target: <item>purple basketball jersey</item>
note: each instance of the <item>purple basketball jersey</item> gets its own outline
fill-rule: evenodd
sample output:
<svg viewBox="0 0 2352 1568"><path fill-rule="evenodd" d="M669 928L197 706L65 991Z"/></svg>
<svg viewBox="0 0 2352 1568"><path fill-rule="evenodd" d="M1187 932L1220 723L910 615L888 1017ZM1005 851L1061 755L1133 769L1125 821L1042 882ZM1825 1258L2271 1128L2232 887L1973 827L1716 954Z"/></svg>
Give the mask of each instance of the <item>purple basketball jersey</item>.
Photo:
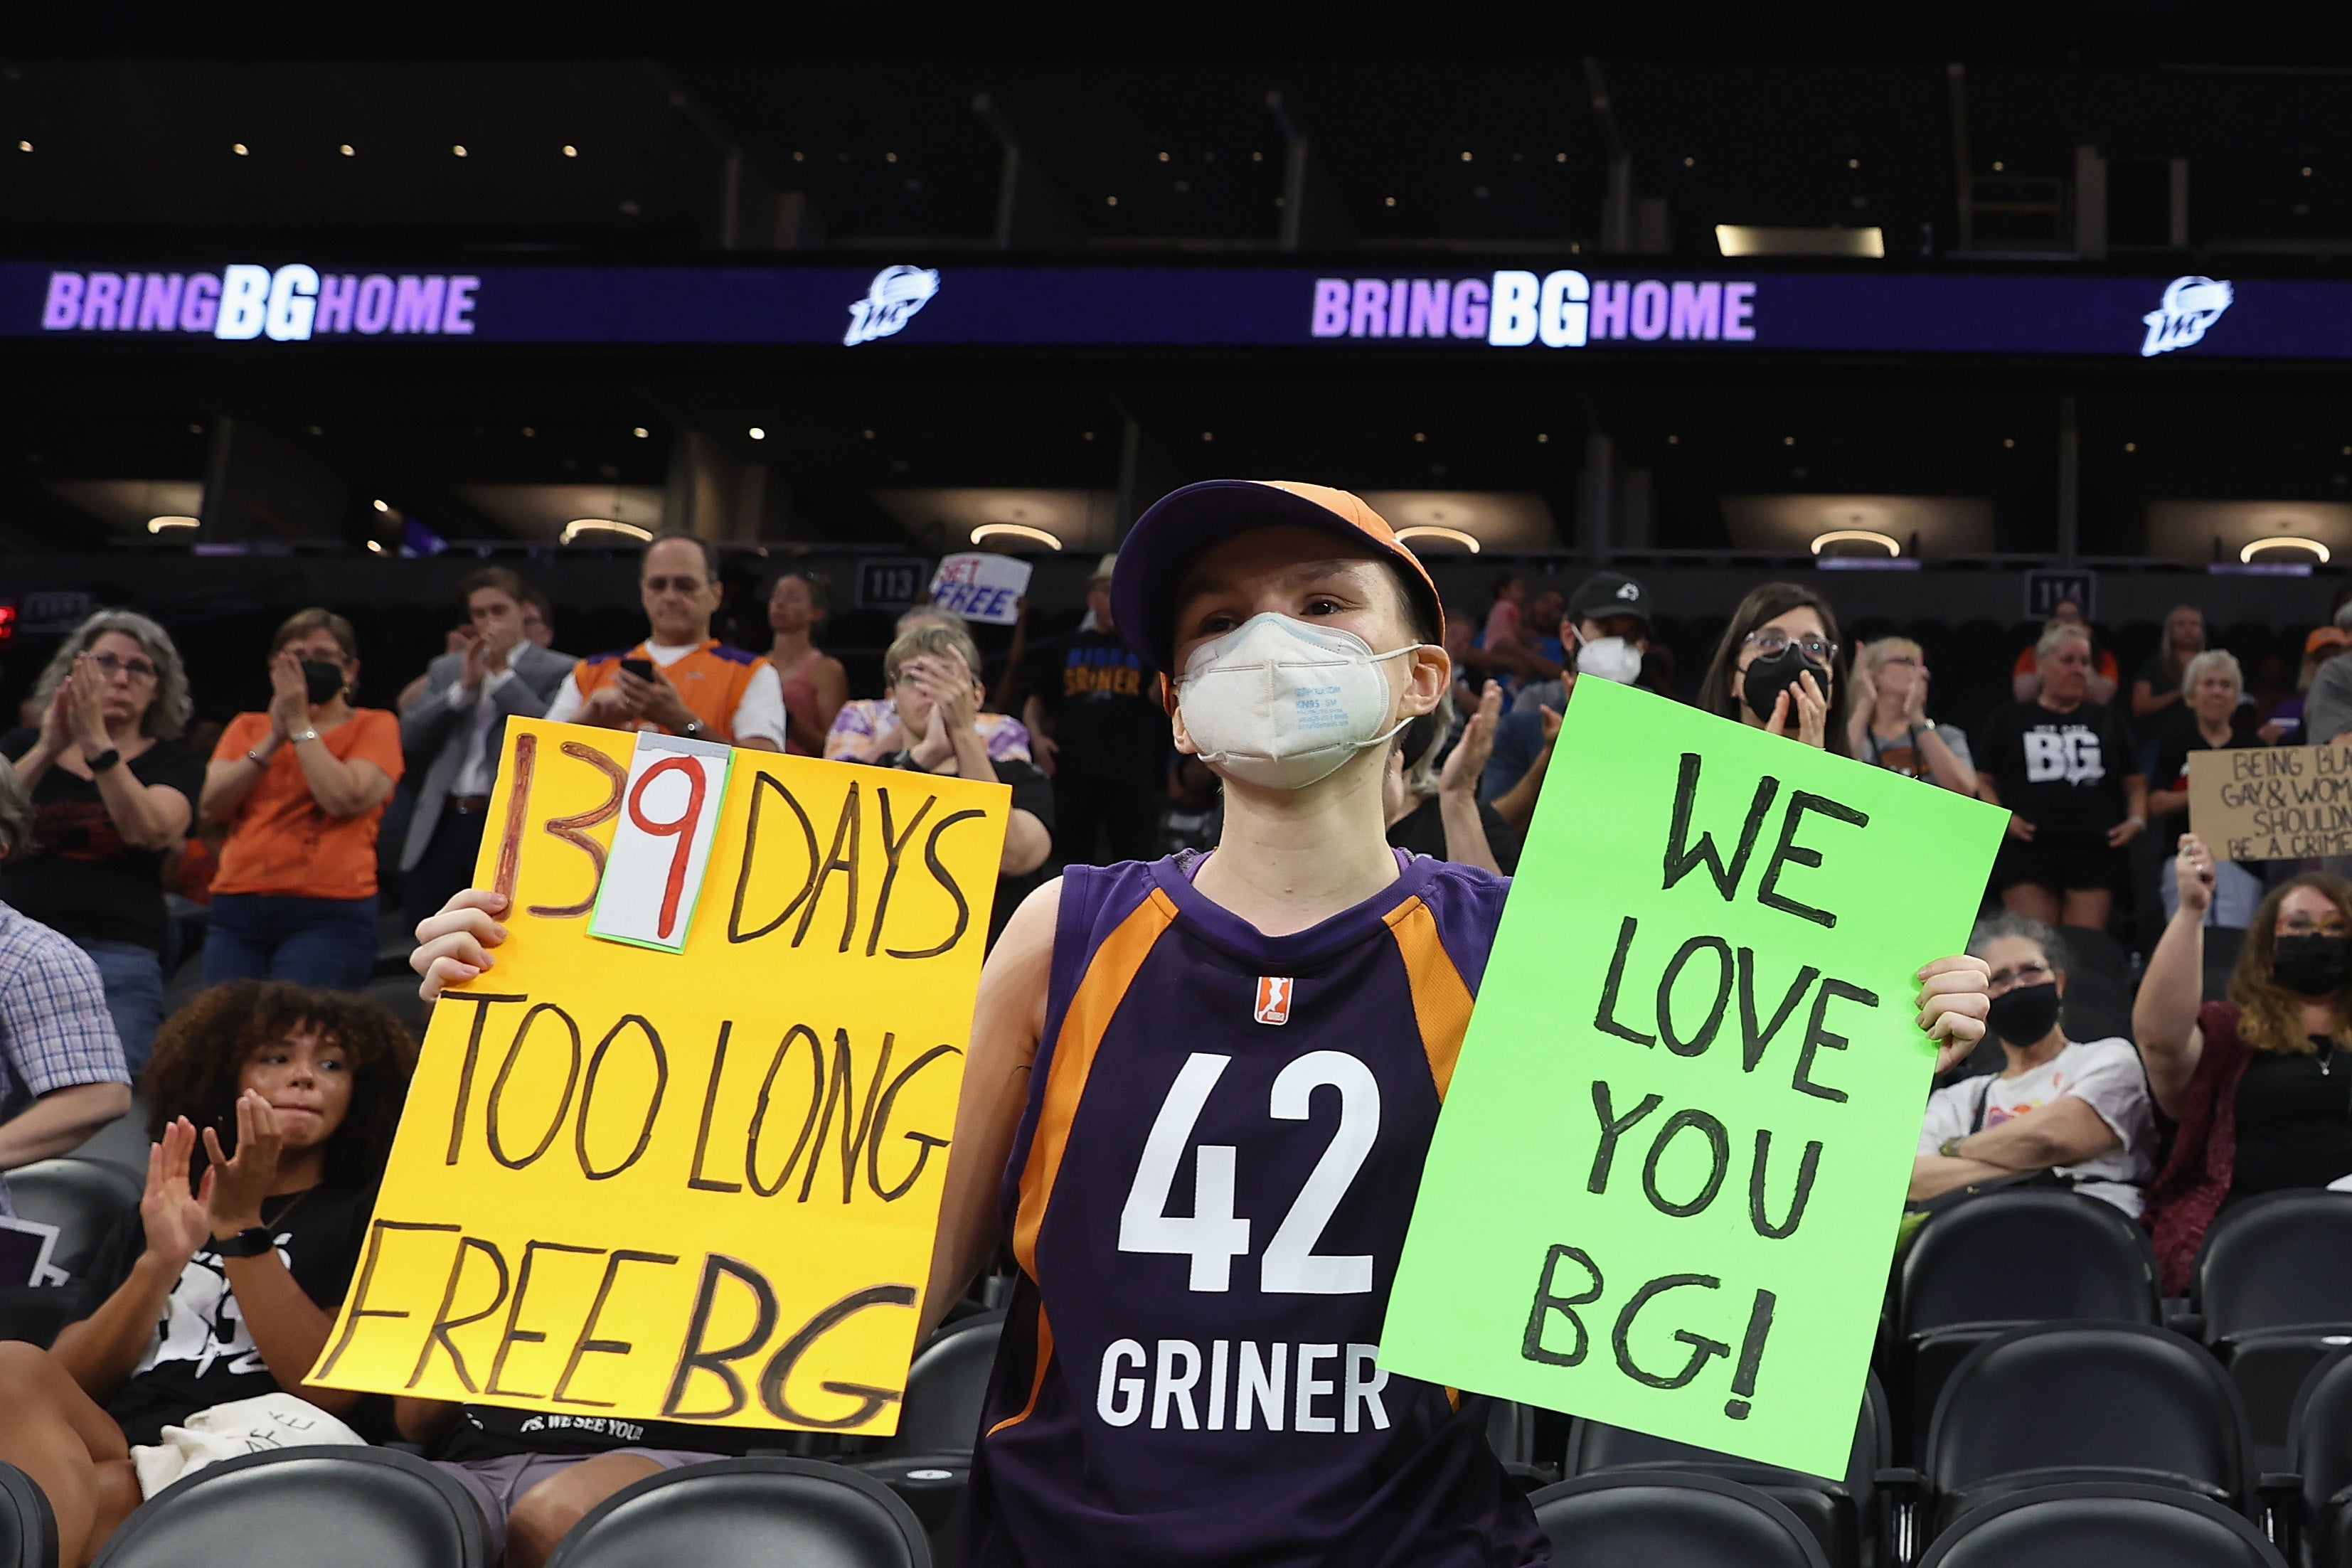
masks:
<svg viewBox="0 0 2352 1568"><path fill-rule="evenodd" d="M1191 857L1066 873L1045 1029L1002 1198L1019 1271L975 1455L963 1563L969 1568L1249 1563L1255 1568L1523 1568L1549 1560L1544 1536L1486 1442L1483 1402L1382 1370L1377 1342L1423 1163L1508 884L1476 869L1401 854L1402 874L1374 898L1299 934L1268 938L1192 889Z"/></svg>

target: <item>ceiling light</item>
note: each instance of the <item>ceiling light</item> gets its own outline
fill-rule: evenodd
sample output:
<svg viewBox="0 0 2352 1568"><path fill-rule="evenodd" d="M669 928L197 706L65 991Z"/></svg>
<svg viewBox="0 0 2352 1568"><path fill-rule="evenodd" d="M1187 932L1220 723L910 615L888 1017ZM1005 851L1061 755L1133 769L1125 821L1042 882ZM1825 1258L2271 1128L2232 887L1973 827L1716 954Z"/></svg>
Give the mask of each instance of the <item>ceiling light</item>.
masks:
<svg viewBox="0 0 2352 1568"><path fill-rule="evenodd" d="M1726 257L1755 256L1825 256L1883 258L1885 254L1884 233L1880 227L1805 227L1717 225L1715 233L1719 251Z"/></svg>
<svg viewBox="0 0 2352 1568"><path fill-rule="evenodd" d="M1005 522L991 522L976 526L970 533L970 542L979 544L992 538L1015 538L1028 540L1057 552L1065 548L1062 540L1051 532L1024 524Z"/></svg>
<svg viewBox="0 0 2352 1568"><path fill-rule="evenodd" d="M635 438L642 439L648 438L649 433L648 428L642 426L635 426L632 433Z"/></svg>
<svg viewBox="0 0 2352 1568"><path fill-rule="evenodd" d="M392 509L384 500L378 498L373 501L373 509L381 513L389 513Z"/></svg>
<svg viewBox="0 0 2352 1568"><path fill-rule="evenodd" d="M1429 538L1442 540L1465 548L1471 553L1478 553L1481 548L1478 539L1474 535L1460 529L1433 525L1415 525L1396 529L1393 536L1398 542L1408 544L1415 538Z"/></svg>
<svg viewBox="0 0 2352 1568"><path fill-rule="evenodd" d="M173 515L152 517L147 523L148 531L152 535L159 535L170 530L194 528L200 526L200 520L194 517Z"/></svg>
<svg viewBox="0 0 2352 1568"><path fill-rule="evenodd" d="M366 547L371 553L379 556L383 556L387 554L385 548L381 542L373 538L365 541Z"/></svg>
<svg viewBox="0 0 2352 1568"><path fill-rule="evenodd" d="M2331 559L2331 552L2326 545L2317 540L2299 536L2285 535L2266 537L2251 541L2241 549L2239 559L2242 564L2251 564L2256 554L2270 549L2300 549L2312 553L2318 564L2327 564Z"/></svg>
<svg viewBox="0 0 2352 1568"><path fill-rule="evenodd" d="M248 146L242 142L232 143L232 151L235 155L242 157L248 155Z"/></svg>
<svg viewBox="0 0 2352 1568"><path fill-rule="evenodd" d="M1820 556L1826 546L1841 543L1861 543L1874 544L1884 548L1889 558L1899 557L1902 552L1899 541L1884 533L1862 528L1843 528L1825 531L1813 538L1811 545L1811 553Z"/></svg>
<svg viewBox="0 0 2352 1568"><path fill-rule="evenodd" d="M766 437L766 433L763 427L754 425L749 428L747 433L750 439L756 441L763 441Z"/></svg>
<svg viewBox="0 0 2352 1568"><path fill-rule="evenodd" d="M633 524L604 518L578 518L568 523L562 532L559 542L567 545L576 541L583 534L602 533L616 534L640 541L649 541L653 536L649 529Z"/></svg>
<svg viewBox="0 0 2352 1568"><path fill-rule="evenodd" d="M34 151L34 145L27 140L20 140L17 145L20 152L29 153Z"/></svg>
<svg viewBox="0 0 2352 1568"><path fill-rule="evenodd" d="M348 143L339 144L339 151L341 155L347 157L355 156L355 151L352 145Z"/></svg>
<svg viewBox="0 0 2352 1568"><path fill-rule="evenodd" d="M562 148L562 154L567 158L577 158L578 151L574 144L564 144Z"/></svg>
<svg viewBox="0 0 2352 1568"><path fill-rule="evenodd" d="M451 150L454 157L464 158L468 155L467 147L462 144L454 144Z"/></svg>

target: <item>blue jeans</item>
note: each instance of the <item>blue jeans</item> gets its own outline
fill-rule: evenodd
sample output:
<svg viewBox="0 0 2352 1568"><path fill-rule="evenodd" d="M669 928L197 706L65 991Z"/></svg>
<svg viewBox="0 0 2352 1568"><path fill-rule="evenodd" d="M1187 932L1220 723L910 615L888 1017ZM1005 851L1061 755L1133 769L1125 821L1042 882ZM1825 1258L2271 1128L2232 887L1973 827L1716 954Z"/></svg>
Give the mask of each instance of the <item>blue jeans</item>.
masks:
<svg viewBox="0 0 2352 1568"><path fill-rule="evenodd" d="M373 976L378 944L376 896L343 899L249 894L216 894L212 902L204 956L204 974L206 986L242 977L287 979L313 988L347 990L362 988Z"/></svg>
<svg viewBox="0 0 2352 1568"><path fill-rule="evenodd" d="M95 964L102 980L107 1005L134 1082L144 1068L164 1015L164 979L160 956L152 949L139 944L110 940L83 940L78 944Z"/></svg>

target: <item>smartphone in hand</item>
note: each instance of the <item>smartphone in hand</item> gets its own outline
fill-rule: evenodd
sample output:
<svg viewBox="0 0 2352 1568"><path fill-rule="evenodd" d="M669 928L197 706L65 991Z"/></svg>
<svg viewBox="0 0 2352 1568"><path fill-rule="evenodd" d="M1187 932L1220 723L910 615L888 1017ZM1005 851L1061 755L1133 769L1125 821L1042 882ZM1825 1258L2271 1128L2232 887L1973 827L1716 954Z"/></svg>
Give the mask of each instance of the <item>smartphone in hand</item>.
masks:
<svg viewBox="0 0 2352 1568"><path fill-rule="evenodd" d="M655 665L648 658L625 657L619 662L622 669L642 680L650 682L656 678Z"/></svg>

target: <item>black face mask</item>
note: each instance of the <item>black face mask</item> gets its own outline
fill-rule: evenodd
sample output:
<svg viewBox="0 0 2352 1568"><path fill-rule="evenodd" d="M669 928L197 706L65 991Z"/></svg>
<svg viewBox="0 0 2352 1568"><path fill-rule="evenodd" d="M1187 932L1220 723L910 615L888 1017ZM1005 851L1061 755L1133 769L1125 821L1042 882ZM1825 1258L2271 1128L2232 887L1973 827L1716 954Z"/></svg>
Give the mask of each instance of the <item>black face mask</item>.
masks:
<svg viewBox="0 0 2352 1568"><path fill-rule="evenodd" d="M1831 677L1827 668L1807 658L1797 644L1790 643L1778 652L1757 658L1741 675L1743 702L1760 720L1769 724L1780 692L1785 689L1793 692L1787 723L1793 731L1796 720L1793 693L1801 675L1810 671L1825 699L1831 692Z"/></svg>
<svg viewBox="0 0 2352 1568"><path fill-rule="evenodd" d="M2311 998L2327 997L2344 989L2352 980L2352 938L2315 934L2279 936L2274 941L2273 973L2279 984L2296 995Z"/></svg>
<svg viewBox="0 0 2352 1568"><path fill-rule="evenodd" d="M320 660L304 659L301 664L309 701L315 705L331 701L344 689L347 678L342 666Z"/></svg>
<svg viewBox="0 0 2352 1568"><path fill-rule="evenodd" d="M2054 981L2038 985L2017 987L1990 1001L1987 1026L2005 1043L2021 1050L2044 1040L2057 1022L2062 1003Z"/></svg>

